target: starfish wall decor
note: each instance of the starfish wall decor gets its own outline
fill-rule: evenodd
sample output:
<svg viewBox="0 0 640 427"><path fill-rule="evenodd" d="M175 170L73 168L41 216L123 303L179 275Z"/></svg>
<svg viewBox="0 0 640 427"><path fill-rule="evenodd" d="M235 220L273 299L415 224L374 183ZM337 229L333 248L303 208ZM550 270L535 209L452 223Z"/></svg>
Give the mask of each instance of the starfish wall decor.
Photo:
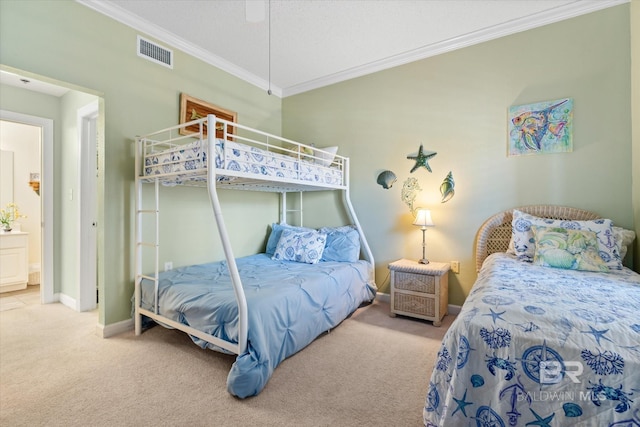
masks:
<svg viewBox="0 0 640 427"><path fill-rule="evenodd" d="M424 153L423 149L423 145L421 144L418 151L417 155L408 155L406 159L415 160L415 164L410 171L411 174L420 167L425 167L429 172L433 172L432 171L428 163L429 160L438 154L435 152L430 152Z"/></svg>

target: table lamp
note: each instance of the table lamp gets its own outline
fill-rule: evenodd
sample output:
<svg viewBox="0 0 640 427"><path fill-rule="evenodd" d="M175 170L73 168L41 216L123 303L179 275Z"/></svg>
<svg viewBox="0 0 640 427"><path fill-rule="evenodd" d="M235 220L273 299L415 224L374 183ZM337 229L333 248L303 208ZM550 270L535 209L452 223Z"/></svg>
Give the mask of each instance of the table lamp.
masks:
<svg viewBox="0 0 640 427"><path fill-rule="evenodd" d="M431 216L430 210L426 209L418 208L416 216L413 225L420 226L423 234L422 239L422 259L419 260L419 263L424 264L428 264L429 262L426 258L425 252L426 248L425 237L425 233L428 226L434 226Z"/></svg>

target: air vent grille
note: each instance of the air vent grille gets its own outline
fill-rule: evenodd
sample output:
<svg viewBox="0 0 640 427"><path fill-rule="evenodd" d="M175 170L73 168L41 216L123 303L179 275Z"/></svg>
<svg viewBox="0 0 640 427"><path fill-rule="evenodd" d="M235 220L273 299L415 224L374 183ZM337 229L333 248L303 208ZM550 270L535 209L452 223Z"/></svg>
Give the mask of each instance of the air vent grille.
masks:
<svg viewBox="0 0 640 427"><path fill-rule="evenodd" d="M170 50L163 47L140 36L137 37L137 54L141 57L169 68L173 68L173 52Z"/></svg>

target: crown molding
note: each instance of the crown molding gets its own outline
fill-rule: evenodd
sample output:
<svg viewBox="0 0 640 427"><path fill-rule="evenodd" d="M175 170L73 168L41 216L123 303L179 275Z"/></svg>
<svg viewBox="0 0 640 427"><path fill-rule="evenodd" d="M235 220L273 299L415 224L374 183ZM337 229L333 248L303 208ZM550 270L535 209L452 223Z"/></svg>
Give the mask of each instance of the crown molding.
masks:
<svg viewBox="0 0 640 427"><path fill-rule="evenodd" d="M112 3L99 0L76 0L76 2L94 10L104 15L147 35L152 37L160 42L170 46L224 71L244 81L262 89L266 92L269 87L269 82L242 68L189 42L162 28L138 17L130 13L124 9ZM275 86L271 83L271 91L273 95L282 98L282 88Z"/></svg>
<svg viewBox="0 0 640 427"><path fill-rule="evenodd" d="M283 88L283 97L291 96L351 79L431 57L505 36L510 35L611 7L627 3L632 0L578 0L573 3L522 18L515 19L505 23L493 26L440 42L429 45L410 51L320 78L289 87Z"/></svg>
<svg viewBox="0 0 640 427"><path fill-rule="evenodd" d="M515 19L505 23L493 26L386 58L286 88L274 87L271 82L271 93L280 98L294 95L405 64L513 34L630 2L632 0L577 0L572 3L522 18ZM79 3L154 38L160 42L167 44L266 91L269 86L269 82L258 76L173 34L156 25L132 15L122 8L112 3L98 0L75 0Z"/></svg>

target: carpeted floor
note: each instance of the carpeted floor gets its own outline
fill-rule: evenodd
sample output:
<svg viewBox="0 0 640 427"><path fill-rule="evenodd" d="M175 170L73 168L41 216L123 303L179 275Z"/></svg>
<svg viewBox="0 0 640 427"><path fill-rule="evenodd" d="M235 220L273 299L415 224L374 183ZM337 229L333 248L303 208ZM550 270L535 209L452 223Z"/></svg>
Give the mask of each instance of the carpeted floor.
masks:
<svg viewBox="0 0 640 427"><path fill-rule="evenodd" d="M379 301L360 309L331 332L320 337L309 346L280 365L261 394L245 400L234 398L226 392L226 377L235 357L200 349L182 332L155 327L137 337L131 331L105 340L96 335L97 312L77 313L60 304L39 305L38 299L23 295L15 296L23 303L0 311L0 426L325 426L420 426L422 409L430 372L442 337L454 318L448 315L440 328L433 327L431 322L388 316L389 305Z"/></svg>

